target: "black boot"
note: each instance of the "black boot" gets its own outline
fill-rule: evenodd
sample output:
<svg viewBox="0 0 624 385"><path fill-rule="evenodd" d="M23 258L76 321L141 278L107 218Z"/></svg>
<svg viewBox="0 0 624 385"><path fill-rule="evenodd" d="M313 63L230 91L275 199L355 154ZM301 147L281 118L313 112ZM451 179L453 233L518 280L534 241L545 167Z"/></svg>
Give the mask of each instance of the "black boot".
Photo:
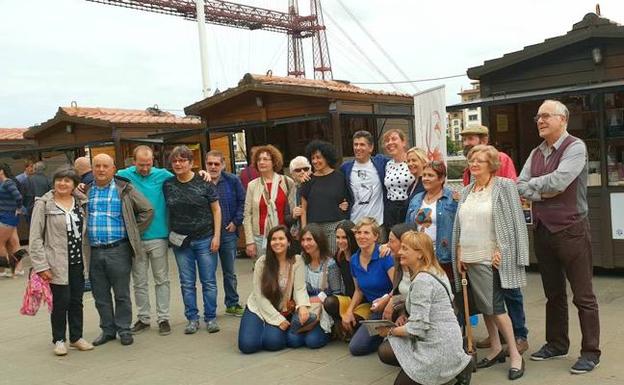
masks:
<svg viewBox="0 0 624 385"><path fill-rule="evenodd" d="M474 371L475 367L474 360L471 359L469 363L466 366L456 377L456 385L469 385L471 381L472 372Z"/></svg>

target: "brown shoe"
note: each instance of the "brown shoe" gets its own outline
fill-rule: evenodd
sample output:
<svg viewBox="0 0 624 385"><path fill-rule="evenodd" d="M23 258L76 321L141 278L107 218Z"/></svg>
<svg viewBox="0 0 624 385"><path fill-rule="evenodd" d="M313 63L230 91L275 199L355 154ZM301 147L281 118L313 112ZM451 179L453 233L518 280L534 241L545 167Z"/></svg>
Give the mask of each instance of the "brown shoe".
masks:
<svg viewBox="0 0 624 385"><path fill-rule="evenodd" d="M521 355L528 350L529 346L528 341L522 338L517 338L516 341L516 346L519 353ZM504 348L506 356L509 356L509 352L507 346L505 344Z"/></svg>
<svg viewBox="0 0 624 385"><path fill-rule="evenodd" d="M491 347L491 343L489 337L488 337L476 342L476 347L479 349L487 349Z"/></svg>
<svg viewBox="0 0 624 385"><path fill-rule="evenodd" d="M529 345L527 340L526 339L518 338L516 341L517 349L520 355L521 355L529 349Z"/></svg>

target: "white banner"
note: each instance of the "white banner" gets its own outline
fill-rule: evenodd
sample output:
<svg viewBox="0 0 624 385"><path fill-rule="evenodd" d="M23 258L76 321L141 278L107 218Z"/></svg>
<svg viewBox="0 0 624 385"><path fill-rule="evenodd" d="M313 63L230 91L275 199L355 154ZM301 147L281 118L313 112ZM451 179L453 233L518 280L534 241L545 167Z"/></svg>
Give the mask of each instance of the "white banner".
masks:
<svg viewBox="0 0 624 385"><path fill-rule="evenodd" d="M446 119L445 86L443 85L419 93L414 95L414 118L415 140L416 146L421 148L426 151L430 160L440 160L446 162L446 132L447 128Z"/></svg>

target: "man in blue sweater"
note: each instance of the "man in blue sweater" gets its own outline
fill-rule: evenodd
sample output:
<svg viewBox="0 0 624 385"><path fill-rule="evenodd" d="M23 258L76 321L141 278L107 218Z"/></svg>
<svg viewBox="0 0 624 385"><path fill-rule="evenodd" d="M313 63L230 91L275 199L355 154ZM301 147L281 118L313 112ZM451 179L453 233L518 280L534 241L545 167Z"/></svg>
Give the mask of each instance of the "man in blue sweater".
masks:
<svg viewBox="0 0 624 385"><path fill-rule="evenodd" d="M219 257L222 265L225 296L226 314L242 317L244 311L239 302L239 296L237 292L237 278L235 272L235 260L237 252L238 234L238 228L243 224L243 212L245 201L245 191L239 178L235 175L224 171L225 165L224 155L219 151L213 150L206 153L206 168L218 192L222 216L222 227L219 252Z"/></svg>
<svg viewBox="0 0 624 385"><path fill-rule="evenodd" d="M349 204L350 218L354 223L365 217L371 217L375 219L379 225L383 225L384 211L384 204L386 197L386 191L384 183L386 162L390 159L382 154L372 155L374 148L374 140L372 135L367 131L362 130L354 133L353 140L354 160L350 160L343 163L341 170L345 176L351 197Z"/></svg>

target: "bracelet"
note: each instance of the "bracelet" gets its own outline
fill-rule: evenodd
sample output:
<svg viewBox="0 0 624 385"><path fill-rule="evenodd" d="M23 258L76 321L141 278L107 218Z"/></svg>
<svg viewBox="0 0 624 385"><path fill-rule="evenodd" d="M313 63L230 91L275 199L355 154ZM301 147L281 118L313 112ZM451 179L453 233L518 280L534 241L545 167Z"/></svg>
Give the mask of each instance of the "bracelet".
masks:
<svg viewBox="0 0 624 385"><path fill-rule="evenodd" d="M393 333L394 327L390 327L392 328L389 328L387 335L388 336L393 336Z"/></svg>

